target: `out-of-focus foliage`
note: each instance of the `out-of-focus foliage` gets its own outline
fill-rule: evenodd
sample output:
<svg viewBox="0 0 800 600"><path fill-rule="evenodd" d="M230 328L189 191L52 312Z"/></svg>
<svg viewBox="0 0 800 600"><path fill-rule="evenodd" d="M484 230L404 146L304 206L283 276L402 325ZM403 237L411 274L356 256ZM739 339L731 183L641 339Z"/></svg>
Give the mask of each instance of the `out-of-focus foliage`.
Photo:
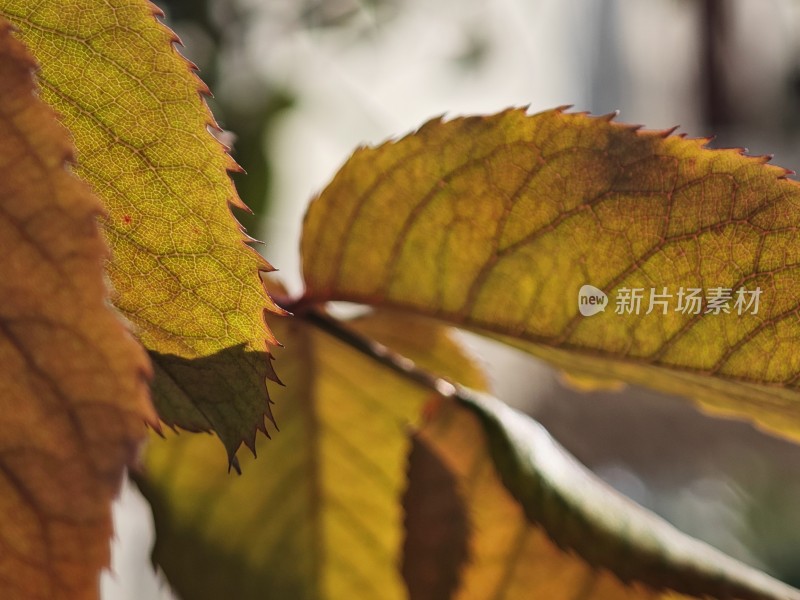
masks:
<svg viewBox="0 0 800 600"><path fill-rule="evenodd" d="M38 98L32 74L36 63L11 32L9 23L0 18L0 177L0 413L0 597L9 600L97 599L98 571L108 565L111 530L111 501L117 495L125 467L132 464L145 433L144 422L157 423L146 389L151 370L147 357L108 305L102 265L108 251L95 220L104 212L100 201L69 170L75 153L67 131L59 124L55 113Z"/></svg>
<svg viewBox="0 0 800 600"><path fill-rule="evenodd" d="M242 476L228 475L216 444L207 436L183 435L151 440L142 488L154 509L157 539L154 557L177 592L187 599L261 599L269 589L277 598L316 599L355 598L405 598L405 587L399 567L403 558L404 519L401 498L405 486L406 457L410 447L407 428L415 421L432 393L402 379L336 339L299 320L275 322L277 335L292 342L279 355L285 387L275 390L276 414L282 431L259 447L259 457L241 456ZM442 329L382 316L353 323L357 330L418 358L420 363L476 386L484 385L482 376Z"/></svg>

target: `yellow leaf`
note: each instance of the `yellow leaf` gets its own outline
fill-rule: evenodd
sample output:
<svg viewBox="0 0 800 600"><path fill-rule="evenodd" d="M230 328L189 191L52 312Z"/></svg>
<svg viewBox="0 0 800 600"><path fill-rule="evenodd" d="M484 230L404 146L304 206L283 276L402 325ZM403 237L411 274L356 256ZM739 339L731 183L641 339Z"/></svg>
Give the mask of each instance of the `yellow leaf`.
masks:
<svg viewBox="0 0 800 600"><path fill-rule="evenodd" d="M472 539L469 562L455 600L499 598L506 600L541 598L552 600L676 600L689 598L755 600L800 599L800 592L730 558L682 533L603 484L560 447L539 424L493 398L475 393L462 405L444 403L419 434L457 475L471 518Z"/></svg>
<svg viewBox="0 0 800 600"><path fill-rule="evenodd" d="M238 168L207 128L216 126L202 96L208 91L191 70L191 65L172 47L178 38L156 20L158 9L144 0L94 0L67 2L59 0L0 0L0 13L17 26L21 38L41 64L42 97L59 112L74 138L78 156L77 174L91 184L110 214L104 226L114 254L107 271L115 289L114 303L136 326L136 333L153 358L156 376L153 393L161 419L171 426L218 432L231 457L242 441L253 447L256 429L264 429L264 415L271 418L265 379L272 375L266 341L274 339L263 321L264 309L276 310L263 287L258 273L271 267L243 242L247 238L231 214L231 206L244 209L226 171Z"/></svg>
<svg viewBox="0 0 800 600"><path fill-rule="evenodd" d="M310 599L373 598L387 600L407 597L401 574L404 515L400 500L405 488L405 465L410 446L407 428L418 416L430 393L405 380L336 339L298 319L275 322L276 332L294 341L279 355L287 387L276 390L276 414L282 429L259 459L241 456L242 476L228 475L208 436L183 435L151 440L141 487L153 506L157 535L154 557L180 596L191 600L230 598L241 600L272 598ZM351 324L359 331L420 358L420 363L481 387L483 380L442 329L381 317L370 317Z"/></svg>
<svg viewBox="0 0 800 600"><path fill-rule="evenodd" d="M151 371L146 355L109 307L102 268L107 251L95 219L103 212L101 204L67 168L74 152L67 132L58 124L55 114L37 97L32 75L35 63L20 42L13 38L9 24L0 18L0 257L0 484L0 597L6 600L98 599L98 571L108 564L111 527L111 502L118 492L124 467L132 462L145 435L144 421L157 422L148 398L147 381Z"/></svg>
<svg viewBox="0 0 800 600"><path fill-rule="evenodd" d="M575 373L594 378L616 378L694 397L711 409L749 418L769 429L800 440L798 325L797 309L800 280L800 246L796 242L800 205L800 186L784 177L786 171L734 150L707 150L704 140L694 140L557 110L530 116L520 109L492 116L430 121L414 134L378 147L358 150L307 212L302 249L307 303L347 300L423 313L499 337ZM602 312L583 316L577 302L585 284L608 296ZM727 313L713 308L717 289L730 290ZM626 288L645 296L638 312L625 299ZM699 309L686 299L694 288L702 301ZM760 306L748 305L758 289ZM740 289L744 302L736 308Z"/></svg>

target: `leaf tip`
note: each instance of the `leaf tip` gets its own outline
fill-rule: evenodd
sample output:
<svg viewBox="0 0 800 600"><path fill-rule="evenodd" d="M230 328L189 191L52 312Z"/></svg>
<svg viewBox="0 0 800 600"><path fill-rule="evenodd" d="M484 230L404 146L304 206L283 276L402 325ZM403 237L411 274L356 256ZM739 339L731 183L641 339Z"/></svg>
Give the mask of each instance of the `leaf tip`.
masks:
<svg viewBox="0 0 800 600"><path fill-rule="evenodd" d="M619 116L620 112L618 109L603 115L598 115L598 118L607 122L612 122Z"/></svg>
<svg viewBox="0 0 800 600"><path fill-rule="evenodd" d="M154 17L159 18L164 18L165 14L163 10L157 5L153 2L149 1L147 3L149 9Z"/></svg>
<svg viewBox="0 0 800 600"><path fill-rule="evenodd" d="M659 134L662 138L666 138L674 134L678 130L680 126L678 125L671 127L660 131Z"/></svg>
<svg viewBox="0 0 800 600"><path fill-rule="evenodd" d="M232 468L240 477L242 474L242 472L240 464L235 454L230 456L229 460L228 469L228 473L230 473Z"/></svg>

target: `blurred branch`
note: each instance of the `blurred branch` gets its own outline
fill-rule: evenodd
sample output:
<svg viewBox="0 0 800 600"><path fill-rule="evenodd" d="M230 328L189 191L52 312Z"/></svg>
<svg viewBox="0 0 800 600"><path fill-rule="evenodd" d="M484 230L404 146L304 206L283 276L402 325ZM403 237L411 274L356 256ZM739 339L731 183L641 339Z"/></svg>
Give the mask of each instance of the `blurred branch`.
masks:
<svg viewBox="0 0 800 600"><path fill-rule="evenodd" d="M726 82L725 72L729 24L730 4L727 0L702 0L701 17L702 54L701 81L704 120L711 130L715 131L731 123L732 119L731 109Z"/></svg>

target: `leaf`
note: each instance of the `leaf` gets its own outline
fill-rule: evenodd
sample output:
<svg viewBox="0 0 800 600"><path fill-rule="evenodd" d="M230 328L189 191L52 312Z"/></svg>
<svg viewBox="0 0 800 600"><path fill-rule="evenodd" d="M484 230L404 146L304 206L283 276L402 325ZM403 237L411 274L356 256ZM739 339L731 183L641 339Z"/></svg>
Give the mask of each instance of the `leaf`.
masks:
<svg viewBox="0 0 800 600"><path fill-rule="evenodd" d="M135 325L138 337L153 356L156 376L153 393L160 418L170 426L218 432L231 457L243 440L252 449L257 428L265 431L264 416L271 418L265 379L273 376L266 341L275 341L263 320L264 309L277 310L263 288L258 273L272 268L242 241L248 240L231 214L231 206L244 209L226 171L238 168L207 129L217 127L202 97L209 92L173 47L178 38L156 20L159 10L144 0L98 0L66 2L59 0L0 0L0 13L17 26L21 38L41 64L42 97L57 110L72 133L78 153L77 174L91 185L110 213L104 227L114 254L107 271L115 289L114 304ZM204 370L177 367L166 355L186 359L206 359Z"/></svg>
<svg viewBox="0 0 800 600"><path fill-rule="evenodd" d="M767 158L743 156L739 150L707 150L705 141L645 130L559 109L531 116L514 109L493 116L431 121L402 140L356 151L307 213L302 249L307 303L344 300L414 311L499 337L557 365L592 378L616 378L690 396L717 411L748 418L772 431L800 440L798 290L800 286L800 246L796 242L800 205L800 186L784 178L786 170L764 164ZM659 306L650 314L616 314L616 309L585 317L578 312L579 289L590 283L611 297L625 287L678 293L681 288L762 290L759 313L686 314Z"/></svg>
<svg viewBox="0 0 800 600"><path fill-rule="evenodd" d="M438 600L449 598L457 590L462 570L468 560L469 516L461 496L457 479L447 466L419 435L414 434L408 460L407 485L402 501L405 514L405 538L403 548L402 574L408 589L408 600Z"/></svg>
<svg viewBox="0 0 800 600"><path fill-rule="evenodd" d="M700 542L690 538L605 485L559 446L539 424L488 395L473 393L459 406L455 402L443 403L419 435L457 475L472 521L471 561L462 578L463 584L454 598L492 598L508 600L535 598L596 600L705 598L751 600L787 600L800 598L800 592L730 558Z"/></svg>
<svg viewBox="0 0 800 600"><path fill-rule="evenodd" d="M269 443L269 453L258 459L240 457L243 475L230 476L216 456L213 440L201 435L170 436L165 440L154 438L147 451L145 472L140 485L153 507L157 536L154 558L178 593L188 600L230 598L245 600L267 597L301 599L379 598L388 600L407 597L401 571L404 517L400 499L405 487L405 465L410 446L406 426L416 420L430 393L403 379L334 338L299 319L276 321L276 333L294 342L281 351L282 376L287 386L276 390L276 413L282 432ZM420 363L481 387L484 382L441 328L377 316L350 323L355 329L419 358Z"/></svg>
<svg viewBox="0 0 800 600"><path fill-rule="evenodd" d="M145 435L144 421L157 422L148 398L147 381L151 371L147 357L107 304L102 264L108 252L95 220L103 208L87 187L68 171L74 153L67 132L59 125L53 112L37 97L32 75L36 63L10 32L10 24L0 19L0 256L0 444L0 596L5 600L99 599L99 570L108 565L112 499L117 495L125 466L131 464Z"/></svg>

